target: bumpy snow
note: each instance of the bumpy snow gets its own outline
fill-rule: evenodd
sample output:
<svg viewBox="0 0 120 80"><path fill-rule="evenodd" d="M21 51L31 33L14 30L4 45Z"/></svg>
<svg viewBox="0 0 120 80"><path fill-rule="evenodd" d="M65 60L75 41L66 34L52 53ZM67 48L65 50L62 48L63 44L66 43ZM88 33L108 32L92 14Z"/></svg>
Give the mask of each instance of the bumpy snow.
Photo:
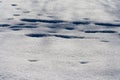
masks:
<svg viewBox="0 0 120 80"><path fill-rule="evenodd" d="M0 0L0 80L120 80L120 14L120 0Z"/></svg>

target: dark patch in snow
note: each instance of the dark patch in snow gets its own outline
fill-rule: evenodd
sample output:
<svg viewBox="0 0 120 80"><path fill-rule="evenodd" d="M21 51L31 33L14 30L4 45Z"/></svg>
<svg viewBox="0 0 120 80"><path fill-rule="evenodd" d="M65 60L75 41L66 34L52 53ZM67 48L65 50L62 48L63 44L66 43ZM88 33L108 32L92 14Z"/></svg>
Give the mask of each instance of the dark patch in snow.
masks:
<svg viewBox="0 0 120 80"><path fill-rule="evenodd" d="M30 11L23 11L23 13L30 13Z"/></svg>
<svg viewBox="0 0 120 80"><path fill-rule="evenodd" d="M13 14L13 16L20 16L20 14Z"/></svg>
<svg viewBox="0 0 120 80"><path fill-rule="evenodd" d="M93 23L96 25L109 27L120 27L120 24L108 23Z"/></svg>
<svg viewBox="0 0 120 80"><path fill-rule="evenodd" d="M118 34L119 35L120 37L120 34Z"/></svg>
<svg viewBox="0 0 120 80"><path fill-rule="evenodd" d="M17 4L11 4L11 6L17 6Z"/></svg>
<svg viewBox="0 0 120 80"><path fill-rule="evenodd" d="M37 14L37 16L42 16L42 14Z"/></svg>
<svg viewBox="0 0 120 80"><path fill-rule="evenodd" d="M31 62L37 62L39 60L32 59L27 61Z"/></svg>
<svg viewBox="0 0 120 80"><path fill-rule="evenodd" d="M89 20L89 18L82 18L85 20Z"/></svg>
<svg viewBox="0 0 120 80"><path fill-rule="evenodd" d="M48 16L46 17L54 18L54 16Z"/></svg>
<svg viewBox="0 0 120 80"><path fill-rule="evenodd" d="M110 42L106 40L105 40L101 40L101 42Z"/></svg>
<svg viewBox="0 0 120 80"><path fill-rule="evenodd" d="M67 27L64 29L69 30L74 30L74 27Z"/></svg>
<svg viewBox="0 0 120 80"><path fill-rule="evenodd" d="M21 10L21 8L16 8L16 10Z"/></svg>
<svg viewBox="0 0 120 80"><path fill-rule="evenodd" d="M33 37L38 37L36 38L43 37L53 37L51 36L56 37L68 39L77 39L75 38L80 39L85 39L86 38L87 40L87 37L81 36L76 36L64 35L52 34L26 34L26 36Z"/></svg>
<svg viewBox="0 0 120 80"><path fill-rule="evenodd" d="M95 31L91 31L93 30L89 31L83 31L86 33L118 33L116 31L108 30Z"/></svg>
<svg viewBox="0 0 120 80"><path fill-rule="evenodd" d="M75 25L68 23L64 23L62 24L57 24L49 25L46 27L53 29L55 31L63 29L70 30L74 30Z"/></svg>
<svg viewBox="0 0 120 80"><path fill-rule="evenodd" d="M6 20L13 20L15 18L9 18Z"/></svg>
<svg viewBox="0 0 120 80"><path fill-rule="evenodd" d="M53 35L56 37L68 39L76 39L74 38L83 39L86 37L84 37L73 36L65 35Z"/></svg>
<svg viewBox="0 0 120 80"><path fill-rule="evenodd" d="M37 28L37 26L23 26L19 25L21 26L17 25L16 26L12 26L9 28Z"/></svg>
<svg viewBox="0 0 120 80"><path fill-rule="evenodd" d="M49 23L62 23L66 21L58 20L48 20L36 19L21 19L21 21L30 22L36 22Z"/></svg>
<svg viewBox="0 0 120 80"><path fill-rule="evenodd" d="M81 64L87 64L89 62L87 61L80 61Z"/></svg>
<svg viewBox="0 0 120 80"><path fill-rule="evenodd" d="M11 25L8 24L0 24L0 27L7 27Z"/></svg>
<svg viewBox="0 0 120 80"><path fill-rule="evenodd" d="M26 36L33 37L48 37L52 35L48 34L26 34Z"/></svg>
<svg viewBox="0 0 120 80"><path fill-rule="evenodd" d="M55 31L46 31L49 33L58 33Z"/></svg>
<svg viewBox="0 0 120 80"><path fill-rule="evenodd" d="M115 22L120 22L120 20L115 20Z"/></svg>
<svg viewBox="0 0 120 80"><path fill-rule="evenodd" d="M47 26L50 28L55 29L59 29L63 28L59 25L51 25L53 26Z"/></svg>
<svg viewBox="0 0 120 80"><path fill-rule="evenodd" d="M88 21L72 21L74 22L70 22L76 25L87 25L91 23Z"/></svg>
<svg viewBox="0 0 120 80"><path fill-rule="evenodd" d="M17 23L19 24L15 24L18 25L25 25L25 23Z"/></svg>
<svg viewBox="0 0 120 80"><path fill-rule="evenodd" d="M10 30L16 31L23 30L21 29L15 28L17 29L14 28Z"/></svg>

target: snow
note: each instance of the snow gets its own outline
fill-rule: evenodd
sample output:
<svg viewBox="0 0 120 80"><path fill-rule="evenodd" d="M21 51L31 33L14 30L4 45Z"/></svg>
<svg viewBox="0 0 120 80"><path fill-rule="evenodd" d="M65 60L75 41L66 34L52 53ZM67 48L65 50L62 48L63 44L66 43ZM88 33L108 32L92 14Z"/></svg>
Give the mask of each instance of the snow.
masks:
<svg viewBox="0 0 120 80"><path fill-rule="evenodd" d="M78 0L0 0L0 17L1 15L0 24L0 80L120 80L120 51L120 26L119 5L120 1L118 0Z"/></svg>

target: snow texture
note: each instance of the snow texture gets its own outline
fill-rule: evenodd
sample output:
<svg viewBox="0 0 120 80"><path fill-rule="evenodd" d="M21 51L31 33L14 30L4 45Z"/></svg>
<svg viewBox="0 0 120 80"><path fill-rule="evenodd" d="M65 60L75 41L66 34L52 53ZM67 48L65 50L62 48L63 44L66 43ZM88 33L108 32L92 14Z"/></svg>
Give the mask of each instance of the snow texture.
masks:
<svg viewBox="0 0 120 80"><path fill-rule="evenodd" d="M120 80L120 14L120 0L0 0L0 80Z"/></svg>

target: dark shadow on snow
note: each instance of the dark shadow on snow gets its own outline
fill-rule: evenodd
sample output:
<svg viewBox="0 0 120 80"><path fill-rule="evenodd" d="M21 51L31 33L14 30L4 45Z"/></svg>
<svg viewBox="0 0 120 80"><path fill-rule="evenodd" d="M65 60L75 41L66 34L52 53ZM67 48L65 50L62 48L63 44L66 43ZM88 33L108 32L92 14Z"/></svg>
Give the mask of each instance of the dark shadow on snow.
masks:
<svg viewBox="0 0 120 80"><path fill-rule="evenodd" d="M26 34L26 36L33 37L48 37L53 35L47 34Z"/></svg>
<svg viewBox="0 0 120 80"><path fill-rule="evenodd" d="M21 26L18 25L14 26L9 27L11 28L37 28L37 26Z"/></svg>
<svg viewBox="0 0 120 80"><path fill-rule="evenodd" d="M51 25L49 25L46 27L53 29L62 29L64 27L60 24L61 25L57 24L58 25L55 24Z"/></svg>
<svg viewBox="0 0 120 80"><path fill-rule="evenodd" d="M49 31L46 32L50 33L57 33L57 31L56 30L53 30Z"/></svg>
<svg viewBox="0 0 120 80"><path fill-rule="evenodd" d="M85 37L80 36L82 37L77 36L73 36L65 35L53 35L56 37L68 39L73 39L77 38L80 39L84 39Z"/></svg>
<svg viewBox="0 0 120 80"><path fill-rule="evenodd" d="M91 23L88 21L72 21L74 22L70 22L76 25L89 25Z"/></svg>
<svg viewBox="0 0 120 80"><path fill-rule="evenodd" d="M20 16L20 14L13 14L13 16Z"/></svg>
<svg viewBox="0 0 120 80"><path fill-rule="evenodd" d="M74 30L74 27L67 27L64 29L69 30Z"/></svg>
<svg viewBox="0 0 120 80"><path fill-rule="evenodd" d="M34 37L38 38L43 37L55 37L67 39L92 39L92 38L81 36L77 36L65 35L52 34L44 34L40 33L42 34L26 34L26 36L30 37Z"/></svg>
<svg viewBox="0 0 120 80"><path fill-rule="evenodd" d="M28 22L36 22L49 23L60 23L67 22L69 21L57 20L50 20L38 19L21 19L21 21ZM71 21L73 22L68 22L76 25L86 25L90 24L90 21Z"/></svg>
<svg viewBox="0 0 120 80"><path fill-rule="evenodd" d="M96 25L109 27L120 27L120 24L108 23L93 23Z"/></svg>
<svg viewBox="0 0 120 80"><path fill-rule="evenodd" d="M66 21L61 20L48 20L36 19L21 19L21 21L28 22L36 22L49 23L62 23Z"/></svg>
<svg viewBox="0 0 120 80"><path fill-rule="evenodd" d="M15 25L20 25L21 26L25 25L25 23L19 23Z"/></svg>
<svg viewBox="0 0 120 80"><path fill-rule="evenodd" d="M17 6L17 4L11 4L11 6Z"/></svg>
<svg viewBox="0 0 120 80"><path fill-rule="evenodd" d="M48 25L47 27L55 31L58 30L56 31L63 29L70 30L74 30L75 29L75 25L74 25L70 23L66 23L62 24L56 24Z"/></svg>
<svg viewBox="0 0 120 80"><path fill-rule="evenodd" d="M93 30L89 31L83 31L86 33L118 33L116 31L108 30L95 31L91 31Z"/></svg>
<svg viewBox="0 0 120 80"><path fill-rule="evenodd" d="M27 61L31 62L37 62L39 60L31 59Z"/></svg>
<svg viewBox="0 0 120 80"><path fill-rule="evenodd" d="M17 31L19 31L23 29L17 29L14 28L10 30Z"/></svg>
<svg viewBox="0 0 120 80"><path fill-rule="evenodd" d="M82 61L79 63L84 64L90 63L87 61Z"/></svg>
<svg viewBox="0 0 120 80"><path fill-rule="evenodd" d="M6 20L14 20L14 18L9 18Z"/></svg>
<svg viewBox="0 0 120 80"><path fill-rule="evenodd" d="M7 27L11 25L8 24L0 24L0 27Z"/></svg>

